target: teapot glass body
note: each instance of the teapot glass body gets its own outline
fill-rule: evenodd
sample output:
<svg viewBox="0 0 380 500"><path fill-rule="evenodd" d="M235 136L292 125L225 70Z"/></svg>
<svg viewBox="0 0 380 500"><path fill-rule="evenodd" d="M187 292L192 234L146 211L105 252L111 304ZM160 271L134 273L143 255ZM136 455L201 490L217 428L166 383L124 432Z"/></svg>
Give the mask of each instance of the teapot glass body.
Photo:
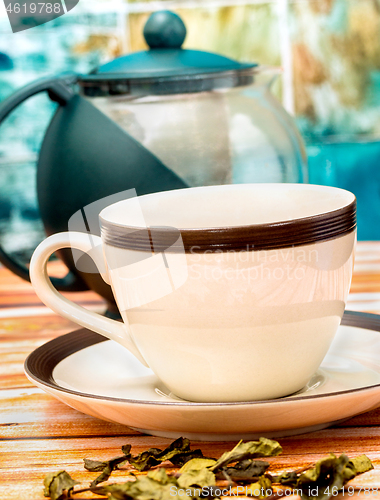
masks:
<svg viewBox="0 0 380 500"><path fill-rule="evenodd" d="M307 161L304 145L293 120L270 91L270 87L276 76L273 70L256 70L254 82L248 85L201 92L154 95L91 97L89 101L157 157L189 186L199 186L236 183L269 182L307 182Z"/></svg>

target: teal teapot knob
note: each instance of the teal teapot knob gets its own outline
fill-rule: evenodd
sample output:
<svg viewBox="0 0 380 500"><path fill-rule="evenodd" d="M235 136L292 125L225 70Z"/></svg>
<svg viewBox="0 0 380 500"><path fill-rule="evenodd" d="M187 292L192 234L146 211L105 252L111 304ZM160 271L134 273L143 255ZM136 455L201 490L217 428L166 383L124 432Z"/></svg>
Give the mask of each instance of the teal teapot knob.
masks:
<svg viewBox="0 0 380 500"><path fill-rule="evenodd" d="M166 10L165 10L152 13L145 25L143 33L147 44L148 44L151 49L160 49L164 48L175 49L180 49L186 37L186 28L181 18L173 12Z"/></svg>

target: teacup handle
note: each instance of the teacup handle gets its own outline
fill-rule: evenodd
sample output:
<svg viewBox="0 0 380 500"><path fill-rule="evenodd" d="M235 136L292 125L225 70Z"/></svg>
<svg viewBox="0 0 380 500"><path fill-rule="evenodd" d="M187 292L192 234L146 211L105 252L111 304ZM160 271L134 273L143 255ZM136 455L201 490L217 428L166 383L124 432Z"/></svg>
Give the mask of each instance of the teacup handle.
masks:
<svg viewBox="0 0 380 500"><path fill-rule="evenodd" d="M56 313L84 327L94 331L124 346L146 366L146 362L137 348L125 324L90 311L67 299L54 288L47 273L47 262L53 253L63 248L73 248L89 254L99 269L104 268L104 259L102 251L102 242L100 237L93 235L76 232L56 233L45 239L35 250L30 263L30 276L31 282L39 298ZM103 279L108 283L108 275L102 274Z"/></svg>

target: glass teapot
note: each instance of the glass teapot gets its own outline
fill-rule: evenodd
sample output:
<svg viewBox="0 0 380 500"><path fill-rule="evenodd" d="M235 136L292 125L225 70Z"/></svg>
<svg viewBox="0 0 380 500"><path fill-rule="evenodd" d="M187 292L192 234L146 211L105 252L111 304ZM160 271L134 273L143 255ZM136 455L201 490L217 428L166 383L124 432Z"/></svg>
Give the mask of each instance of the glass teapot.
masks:
<svg viewBox="0 0 380 500"><path fill-rule="evenodd" d="M106 197L133 188L138 195L190 186L256 182L307 182L305 147L292 119L270 92L270 86L278 74L276 70L252 64L244 64L216 54L181 48L186 35L186 29L181 19L171 11L160 11L151 15L144 28L144 35L150 50L125 55L101 66L87 75L60 75L35 82L21 89L0 104L0 122L16 107L29 97L45 90L59 105L45 135L39 155L37 170L37 194L40 214L47 235L67 230L70 217L87 205ZM95 270L92 274L79 271L74 264L70 250L63 250L59 255L71 271L65 278L53 280L59 290L83 290L90 287L113 304L112 292ZM0 248L0 261L25 279L29 279L28 269Z"/></svg>
<svg viewBox="0 0 380 500"><path fill-rule="evenodd" d="M163 11L152 15L145 26L144 35L151 50L124 56L104 65L79 81L81 93L95 106L156 156L190 186L235 183L264 182L305 182L307 175L305 148L293 121L269 90L279 73L278 68L264 68L254 64L243 64L216 54L193 50L180 49L187 32L181 19L174 13Z"/></svg>

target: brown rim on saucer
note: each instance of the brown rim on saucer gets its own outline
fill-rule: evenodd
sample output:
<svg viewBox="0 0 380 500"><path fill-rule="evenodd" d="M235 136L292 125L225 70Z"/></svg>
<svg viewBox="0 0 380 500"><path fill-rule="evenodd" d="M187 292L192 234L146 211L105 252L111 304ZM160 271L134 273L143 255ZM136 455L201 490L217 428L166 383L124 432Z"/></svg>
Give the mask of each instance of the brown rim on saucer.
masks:
<svg viewBox="0 0 380 500"><path fill-rule="evenodd" d="M102 238L105 243L115 247L135 250L160 252L164 251L175 252L198 253L222 251L261 250L279 249L316 243L336 238L352 232L356 227L356 199L348 205L334 211L294 220L271 223L228 227L192 229L178 229L171 227L163 227L153 226L146 228L129 227L111 223L100 216Z"/></svg>
<svg viewBox="0 0 380 500"><path fill-rule="evenodd" d="M108 396L100 396L81 392L60 386L54 379L53 374L54 368L63 360L72 354L91 346L108 340L108 339L90 330L83 328L58 337L37 348L27 358L24 364L26 375L36 382L57 391L88 398L131 403L143 405L196 406L204 407L209 406L225 406L269 404L276 403L290 403L300 400L322 398L333 396L339 394L355 393L378 387L380 384L357 388L326 394L303 395L286 398L252 401L215 403L178 401L153 401L126 399ZM380 332L380 315L360 312L345 311L340 325L356 327Z"/></svg>

